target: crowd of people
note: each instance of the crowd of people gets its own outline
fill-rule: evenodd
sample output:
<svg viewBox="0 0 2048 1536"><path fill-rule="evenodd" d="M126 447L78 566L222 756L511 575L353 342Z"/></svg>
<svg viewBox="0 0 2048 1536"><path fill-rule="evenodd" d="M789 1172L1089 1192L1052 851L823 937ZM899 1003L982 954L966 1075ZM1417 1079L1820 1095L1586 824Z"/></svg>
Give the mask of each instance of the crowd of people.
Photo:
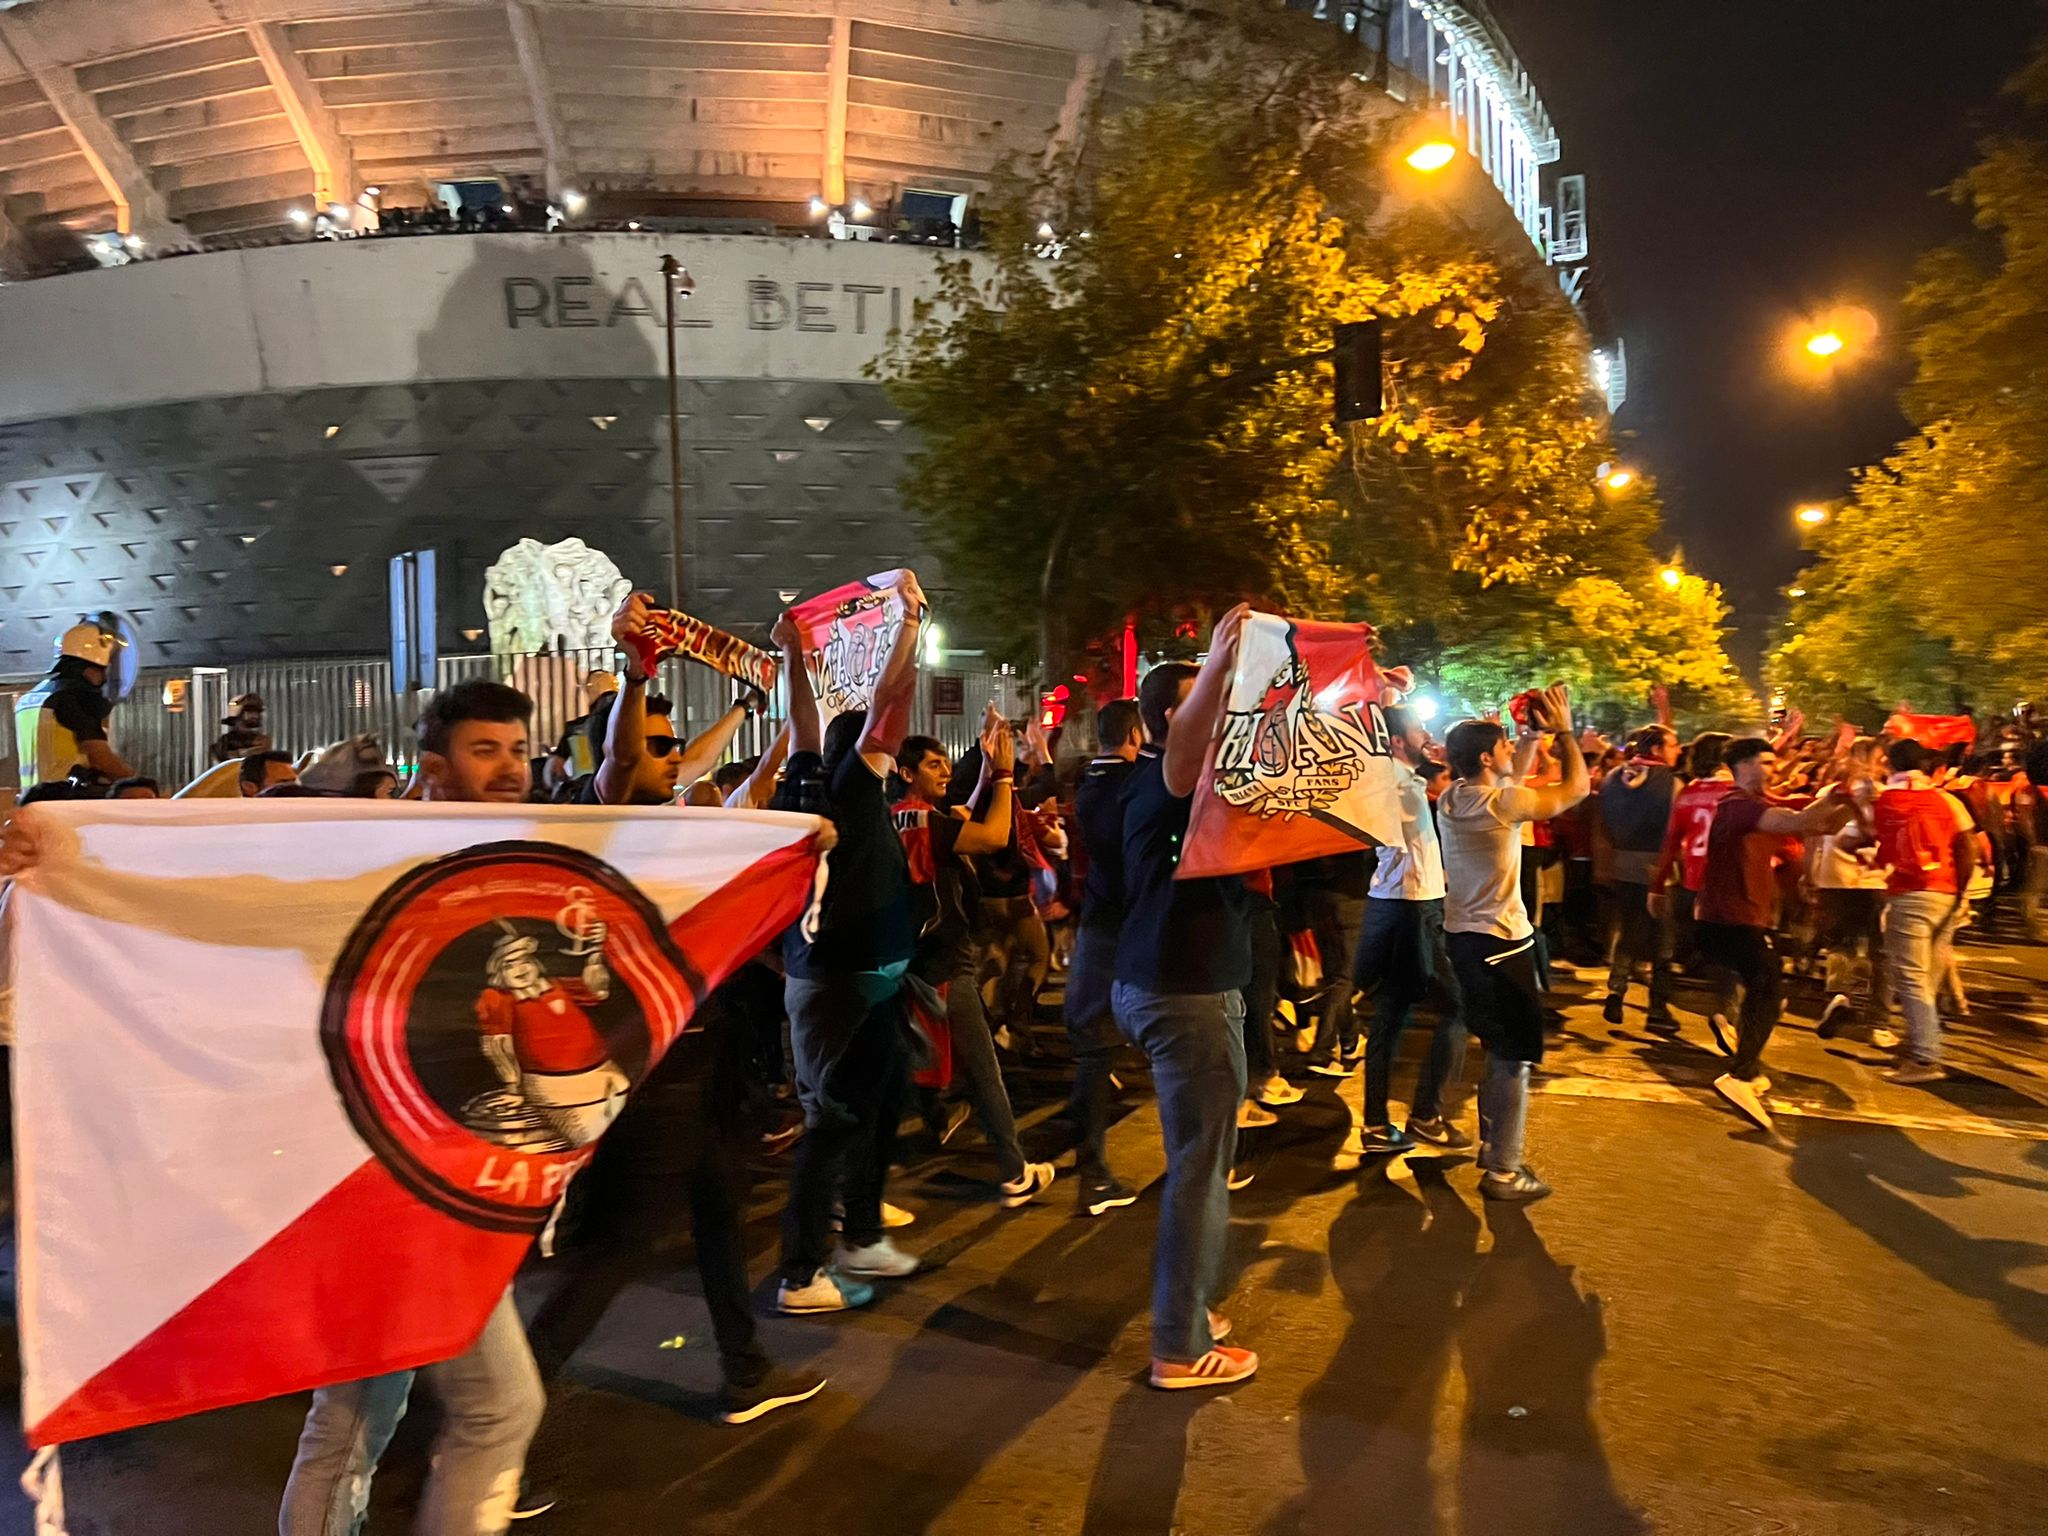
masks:
<svg viewBox="0 0 2048 1536"><path fill-rule="evenodd" d="M1819 982L1821 1035L1853 1030L1898 1053L1892 1081L1924 1086L1942 1077L1942 1015L1967 1009L1953 955L1956 934L1984 904L2017 896L2038 939L2048 878L2048 741L2026 736L1937 752L1910 736L1808 735L1795 715L1771 736L1705 733L1684 744L1666 719L1613 743L1581 726L1561 685L1433 735L1412 706L1379 705L1399 787L1400 840L1246 875L1177 879L1191 808L1249 609L1223 615L1200 662L1165 661L1093 714L1085 754L991 710L958 762L937 739L906 733L928 605L906 574L869 708L822 718L793 621L775 627L790 692L787 720L761 756L728 762L739 725L769 702L746 686L723 717L687 740L629 644L647 624L652 601L636 592L612 621L627 666L586 680L587 712L546 752L530 739L532 701L500 682L467 681L432 695L418 724L418 770L408 785L388 768L315 783L270 742L260 700L237 699L218 747L244 795L391 794L430 801L771 808L825 817L833 840L819 912L748 962L704 1003L692 1031L655 1066L564 1201L556 1236L568 1278L527 1323L506 1295L471 1348L445 1363L316 1392L279 1516L283 1536L342 1536L361 1527L375 1467L420 1376L444 1406L417 1528L427 1532L500 1533L522 1508L521 1473L555 1370L672 1226L688 1221L723 1370L722 1419L740 1424L815 1397L823 1377L775 1365L758 1340L741 1226L755 1172L771 1156L789 1160L774 1307L805 1316L857 1309L920 1266L898 1235L915 1217L886 1197L904 1127L950 1156L971 1119L994 1162L987 1199L1012 1209L1047 1199L1069 1154L1075 1215L1102 1220L1139 1199L1109 1163L1118 1049L1147 1059L1166 1158L1155 1242L1149 1381L1164 1391L1239 1383L1260 1365L1219 1306L1231 1193L1252 1178L1245 1137L1305 1096L1295 1077L1364 1078L1353 1155L1472 1155L1483 1198L1527 1203L1552 1193L1525 1156L1531 1077L1558 1025L1544 998L1554 964L1604 965L1606 1021L1624 1024L1639 994L1648 1033L1676 1036L1675 972L1709 989L1705 1031L1728 1062L1713 1086L1748 1121L1771 1127L1767 1050L1797 977ZM107 739L103 686L116 637L89 623L67 632L47 684L24 695L16 721L28 803L92 795L151 796ZM1002 1071L1003 1053L1036 1054L1056 970L1072 1075L1066 1113L1027 1149ZM1400 1041L1420 1011L1431 1035L1400 1124L1393 1115ZM0 877L32 872L39 851L32 819L14 818L0 847ZM1475 1120L1467 1120L1467 1038L1480 1044Z"/></svg>

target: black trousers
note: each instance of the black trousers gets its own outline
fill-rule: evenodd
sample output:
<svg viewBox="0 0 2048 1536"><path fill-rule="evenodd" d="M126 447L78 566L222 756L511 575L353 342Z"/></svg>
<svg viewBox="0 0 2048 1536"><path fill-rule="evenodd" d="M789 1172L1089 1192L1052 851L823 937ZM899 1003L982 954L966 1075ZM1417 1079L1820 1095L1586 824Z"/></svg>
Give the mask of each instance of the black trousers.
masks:
<svg viewBox="0 0 2048 1536"><path fill-rule="evenodd" d="M687 1215L706 1302L725 1377L736 1385L752 1385L770 1366L758 1342L746 1266L742 1218L752 1185L749 1161L757 1123L748 1110L756 1085L757 1032L762 1022L749 1010L745 993L755 982L748 969L708 1000L699 1017L704 1028L681 1039L640 1087L604 1138L591 1164L576 1181L579 1214L564 1260L568 1278L536 1314L529 1333L544 1379L557 1374L598 1324L622 1289L655 1269L657 1250ZM765 975L773 1014L765 1022L773 1040L777 978Z"/></svg>
<svg viewBox="0 0 2048 1536"><path fill-rule="evenodd" d="M1739 1045L1730 1074L1746 1079L1758 1076L1762 1054L1781 1016L1783 1003L1783 971L1772 933L1762 928L1701 922L1696 930L1702 954L1709 962L1733 973L1745 989L1739 1015Z"/></svg>

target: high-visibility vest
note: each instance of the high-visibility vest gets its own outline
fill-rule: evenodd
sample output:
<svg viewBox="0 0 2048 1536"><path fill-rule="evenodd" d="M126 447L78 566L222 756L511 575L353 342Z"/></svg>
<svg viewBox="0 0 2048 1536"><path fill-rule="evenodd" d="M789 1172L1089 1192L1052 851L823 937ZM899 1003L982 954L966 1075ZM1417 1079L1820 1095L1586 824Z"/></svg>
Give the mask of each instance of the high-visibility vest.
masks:
<svg viewBox="0 0 2048 1536"><path fill-rule="evenodd" d="M60 723L51 705L58 694L70 685L71 679L48 676L17 698L15 706L15 731L21 790L25 792L38 784L66 779L75 766L84 761L84 754L75 735Z"/></svg>

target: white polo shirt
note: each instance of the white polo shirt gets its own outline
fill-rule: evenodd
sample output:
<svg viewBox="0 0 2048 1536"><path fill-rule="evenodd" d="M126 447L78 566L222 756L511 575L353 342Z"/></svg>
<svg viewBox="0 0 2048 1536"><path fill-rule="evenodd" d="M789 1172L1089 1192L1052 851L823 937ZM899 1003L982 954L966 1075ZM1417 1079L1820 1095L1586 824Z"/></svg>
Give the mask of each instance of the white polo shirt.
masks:
<svg viewBox="0 0 2048 1536"><path fill-rule="evenodd" d="M1424 778L1405 764L1397 785L1402 824L1401 844L1383 844L1378 853L1378 863L1368 894L1373 899L1415 901L1442 899L1445 895L1445 880L1439 838Z"/></svg>

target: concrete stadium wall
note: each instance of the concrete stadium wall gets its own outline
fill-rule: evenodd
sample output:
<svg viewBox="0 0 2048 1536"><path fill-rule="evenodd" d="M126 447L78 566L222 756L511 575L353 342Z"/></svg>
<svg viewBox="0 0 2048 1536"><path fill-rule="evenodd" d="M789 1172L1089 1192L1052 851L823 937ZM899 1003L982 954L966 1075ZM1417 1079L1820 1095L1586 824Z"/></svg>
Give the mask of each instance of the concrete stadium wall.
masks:
<svg viewBox="0 0 2048 1536"><path fill-rule="evenodd" d="M669 511L659 257L673 251L698 284L676 330L685 388L687 562L693 605L714 621L750 630L768 620L786 589L810 589L909 561L945 583L894 490L915 438L865 369L934 284L934 252L904 245L622 235L436 237L311 244L179 259L0 288L0 673L40 670L53 634L82 611L113 607L137 626L145 664L206 664L259 657L378 650L384 634L384 560L405 548L440 552L443 647L471 650L483 625L483 570L517 538L581 536L655 591L666 587Z"/></svg>

